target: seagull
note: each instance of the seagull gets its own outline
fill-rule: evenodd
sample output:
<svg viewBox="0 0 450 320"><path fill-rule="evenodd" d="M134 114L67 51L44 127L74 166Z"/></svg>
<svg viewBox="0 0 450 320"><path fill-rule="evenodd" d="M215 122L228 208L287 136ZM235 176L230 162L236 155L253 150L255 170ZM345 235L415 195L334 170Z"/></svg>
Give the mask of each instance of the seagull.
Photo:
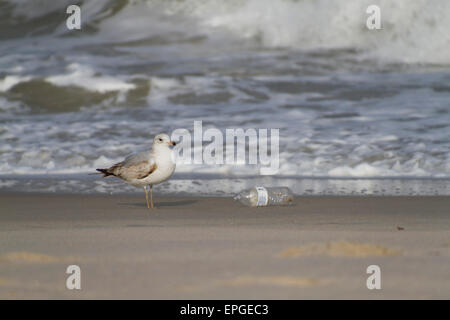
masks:
<svg viewBox="0 0 450 320"><path fill-rule="evenodd" d="M168 146L176 146L175 142L171 141L167 134L162 133L155 136L151 150L131 155L121 162L115 164L107 169L95 169L104 175L102 177L115 176L134 186L144 188L148 209L154 208L152 192L153 185L163 182L169 179L175 170L176 165L172 157L172 151ZM149 203L147 187L150 186L150 206Z"/></svg>

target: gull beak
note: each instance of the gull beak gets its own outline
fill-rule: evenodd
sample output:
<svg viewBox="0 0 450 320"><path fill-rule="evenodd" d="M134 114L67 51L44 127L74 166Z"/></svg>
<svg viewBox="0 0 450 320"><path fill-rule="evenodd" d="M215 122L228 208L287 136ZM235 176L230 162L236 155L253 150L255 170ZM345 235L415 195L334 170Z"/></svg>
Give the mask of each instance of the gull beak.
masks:
<svg viewBox="0 0 450 320"><path fill-rule="evenodd" d="M171 146L176 146L176 143L172 141L170 141L169 144Z"/></svg>

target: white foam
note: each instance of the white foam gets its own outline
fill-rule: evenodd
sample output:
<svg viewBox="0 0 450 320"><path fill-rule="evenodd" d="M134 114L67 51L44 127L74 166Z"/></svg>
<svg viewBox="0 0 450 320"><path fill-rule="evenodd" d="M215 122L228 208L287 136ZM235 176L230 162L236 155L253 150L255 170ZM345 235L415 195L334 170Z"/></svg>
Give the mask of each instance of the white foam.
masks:
<svg viewBox="0 0 450 320"><path fill-rule="evenodd" d="M333 169L328 172L329 175L333 177L374 177L381 176L383 172L379 169L366 163L362 163L364 164L360 164L353 168L348 166L338 167ZM389 176L392 173L387 172Z"/></svg>
<svg viewBox="0 0 450 320"><path fill-rule="evenodd" d="M5 78L1 79L0 80L0 92L5 92L9 90L16 85L22 82L25 82L30 80L32 78L29 76L7 75Z"/></svg>
<svg viewBox="0 0 450 320"><path fill-rule="evenodd" d="M336 48L353 48L364 50L366 55L389 61L399 61L409 63L450 63L450 56L448 52L450 44L450 2L446 0L414 0L348 0L344 1L326 0L308 0L298 1L288 0L208 1L197 1L172 2L171 8L173 12L189 14L198 18L205 29L224 28L229 30L239 37L250 39L258 39L267 47L289 47L303 49ZM374 4L381 8L382 30L368 30L365 25L367 17L366 8Z"/></svg>
<svg viewBox="0 0 450 320"><path fill-rule="evenodd" d="M47 77L45 80L57 86L65 86L74 85L92 91L97 91L103 93L110 91L125 91L136 88L134 84L128 83L116 77L102 75L98 75L90 68L77 63L73 63L67 66L69 73Z"/></svg>

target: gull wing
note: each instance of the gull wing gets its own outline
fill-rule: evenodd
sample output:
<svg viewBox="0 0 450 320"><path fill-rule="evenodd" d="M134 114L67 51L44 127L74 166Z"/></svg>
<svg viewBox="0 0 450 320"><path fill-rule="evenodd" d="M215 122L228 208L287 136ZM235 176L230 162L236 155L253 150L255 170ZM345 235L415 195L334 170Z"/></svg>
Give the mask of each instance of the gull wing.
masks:
<svg viewBox="0 0 450 320"><path fill-rule="evenodd" d="M146 151L135 154L133 154L127 157L120 163L122 167L126 167L125 168L133 166L142 162L145 162L150 160L151 159L150 152Z"/></svg>
<svg viewBox="0 0 450 320"><path fill-rule="evenodd" d="M118 176L126 180L141 179L146 177L156 170L157 166L152 156L151 158L149 151L132 155L128 157L123 161L114 165L114 166L109 169L114 172Z"/></svg>

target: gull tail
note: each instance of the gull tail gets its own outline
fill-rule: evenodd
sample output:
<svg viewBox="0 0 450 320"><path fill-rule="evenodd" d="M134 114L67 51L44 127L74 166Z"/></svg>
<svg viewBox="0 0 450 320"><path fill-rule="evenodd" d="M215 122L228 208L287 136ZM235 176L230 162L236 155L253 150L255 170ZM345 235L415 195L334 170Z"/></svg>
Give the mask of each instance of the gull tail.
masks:
<svg viewBox="0 0 450 320"><path fill-rule="evenodd" d="M108 170L110 169L95 169L104 175L102 176L105 177L112 175L114 176L114 173L112 173Z"/></svg>

